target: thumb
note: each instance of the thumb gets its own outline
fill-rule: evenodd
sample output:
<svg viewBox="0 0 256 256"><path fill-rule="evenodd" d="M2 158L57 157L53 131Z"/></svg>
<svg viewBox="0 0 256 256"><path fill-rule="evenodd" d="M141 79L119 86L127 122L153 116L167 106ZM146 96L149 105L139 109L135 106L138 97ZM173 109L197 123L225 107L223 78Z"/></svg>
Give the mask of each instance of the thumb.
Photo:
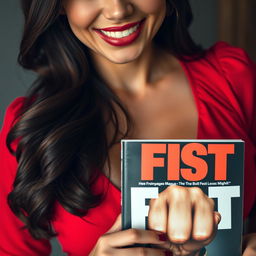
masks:
<svg viewBox="0 0 256 256"><path fill-rule="evenodd" d="M214 217L216 225L218 225L220 223L221 219L221 214L219 212L215 211L214 213Z"/></svg>
<svg viewBox="0 0 256 256"><path fill-rule="evenodd" d="M111 233L116 232L121 230L121 212L117 217L113 225L112 226L106 233Z"/></svg>

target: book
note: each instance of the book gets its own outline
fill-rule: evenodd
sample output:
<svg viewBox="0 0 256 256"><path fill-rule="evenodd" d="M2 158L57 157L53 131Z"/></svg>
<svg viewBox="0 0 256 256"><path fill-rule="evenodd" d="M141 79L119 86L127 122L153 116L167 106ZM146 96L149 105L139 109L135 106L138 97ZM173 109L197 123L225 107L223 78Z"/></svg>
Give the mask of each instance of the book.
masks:
<svg viewBox="0 0 256 256"><path fill-rule="evenodd" d="M214 239L206 248L208 256L241 256L241 251L243 218L243 181L244 159L244 142L241 140L121 140L122 182L122 229L136 228L141 229L147 229L147 219L149 207L149 202L151 198L157 198L159 194L169 186L173 185L191 187L199 187L206 195L214 200L215 204L215 210L221 214L222 218L218 226L218 230Z"/></svg>

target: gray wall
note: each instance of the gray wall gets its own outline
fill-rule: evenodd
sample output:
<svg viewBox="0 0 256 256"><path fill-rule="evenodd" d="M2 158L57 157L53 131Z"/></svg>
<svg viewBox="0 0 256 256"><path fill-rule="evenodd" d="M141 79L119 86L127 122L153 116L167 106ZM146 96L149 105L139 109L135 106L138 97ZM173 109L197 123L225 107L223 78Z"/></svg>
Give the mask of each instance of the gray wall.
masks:
<svg viewBox="0 0 256 256"><path fill-rule="evenodd" d="M22 17L19 8L17 0L9 0L7 1L1 1L0 6L0 20L1 18L0 27L0 90L0 124L1 124L5 108L10 102L12 100L16 97L23 94L26 89L32 78L29 79L29 72L24 72L16 63L18 53L19 41L21 35L22 23Z"/></svg>
<svg viewBox="0 0 256 256"><path fill-rule="evenodd" d="M213 44L218 40L217 31L218 24L217 23L217 0L190 0L193 11L194 17L194 21L190 29L192 36L196 42L201 44L204 47L209 47Z"/></svg>
<svg viewBox="0 0 256 256"><path fill-rule="evenodd" d="M16 62L23 21L22 20L22 16L19 7L19 1L15 0L6 0L8 1L1 0L0 5L0 37L1 35L0 42L0 127L1 127L3 116L7 105L16 97L24 94L26 89L31 83L35 77L32 72L24 71L18 66ZM208 47L214 43L217 39L217 0L190 0L193 8L195 20L191 28L191 32L194 39L205 47ZM57 256L62 255L59 247L55 240L53 243L54 249L52 255Z"/></svg>

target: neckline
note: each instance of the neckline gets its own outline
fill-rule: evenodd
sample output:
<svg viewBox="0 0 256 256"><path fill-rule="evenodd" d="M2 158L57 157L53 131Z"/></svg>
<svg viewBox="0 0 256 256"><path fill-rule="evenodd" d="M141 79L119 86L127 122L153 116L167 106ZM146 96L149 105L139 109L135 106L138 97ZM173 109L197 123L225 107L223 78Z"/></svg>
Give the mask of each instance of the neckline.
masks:
<svg viewBox="0 0 256 256"><path fill-rule="evenodd" d="M183 71L186 78L192 94L195 106L196 106L197 114L197 125L196 138L194 139L200 139L200 130L201 120L200 101L197 92L196 83L194 78L190 72L186 62L181 60L182 59L177 58L178 61ZM121 195L121 189L120 189L114 185L110 179L102 172L100 172L100 173L111 188L115 191Z"/></svg>

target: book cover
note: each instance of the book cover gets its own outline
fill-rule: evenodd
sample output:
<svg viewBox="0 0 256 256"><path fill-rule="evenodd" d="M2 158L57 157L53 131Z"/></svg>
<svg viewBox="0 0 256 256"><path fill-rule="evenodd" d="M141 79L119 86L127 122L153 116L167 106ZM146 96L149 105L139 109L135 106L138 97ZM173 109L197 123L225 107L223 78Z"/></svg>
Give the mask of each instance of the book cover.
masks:
<svg viewBox="0 0 256 256"><path fill-rule="evenodd" d="M121 155L122 163L122 228L127 229L132 228L147 229L147 216L149 208L149 200L152 198L157 198L159 193L169 186L174 185L192 187L198 187L215 202L215 210L221 214L222 218L216 235L214 239L206 248L208 256L241 256L243 201L243 180L244 158L244 142L241 140L122 140L122 151Z"/></svg>

